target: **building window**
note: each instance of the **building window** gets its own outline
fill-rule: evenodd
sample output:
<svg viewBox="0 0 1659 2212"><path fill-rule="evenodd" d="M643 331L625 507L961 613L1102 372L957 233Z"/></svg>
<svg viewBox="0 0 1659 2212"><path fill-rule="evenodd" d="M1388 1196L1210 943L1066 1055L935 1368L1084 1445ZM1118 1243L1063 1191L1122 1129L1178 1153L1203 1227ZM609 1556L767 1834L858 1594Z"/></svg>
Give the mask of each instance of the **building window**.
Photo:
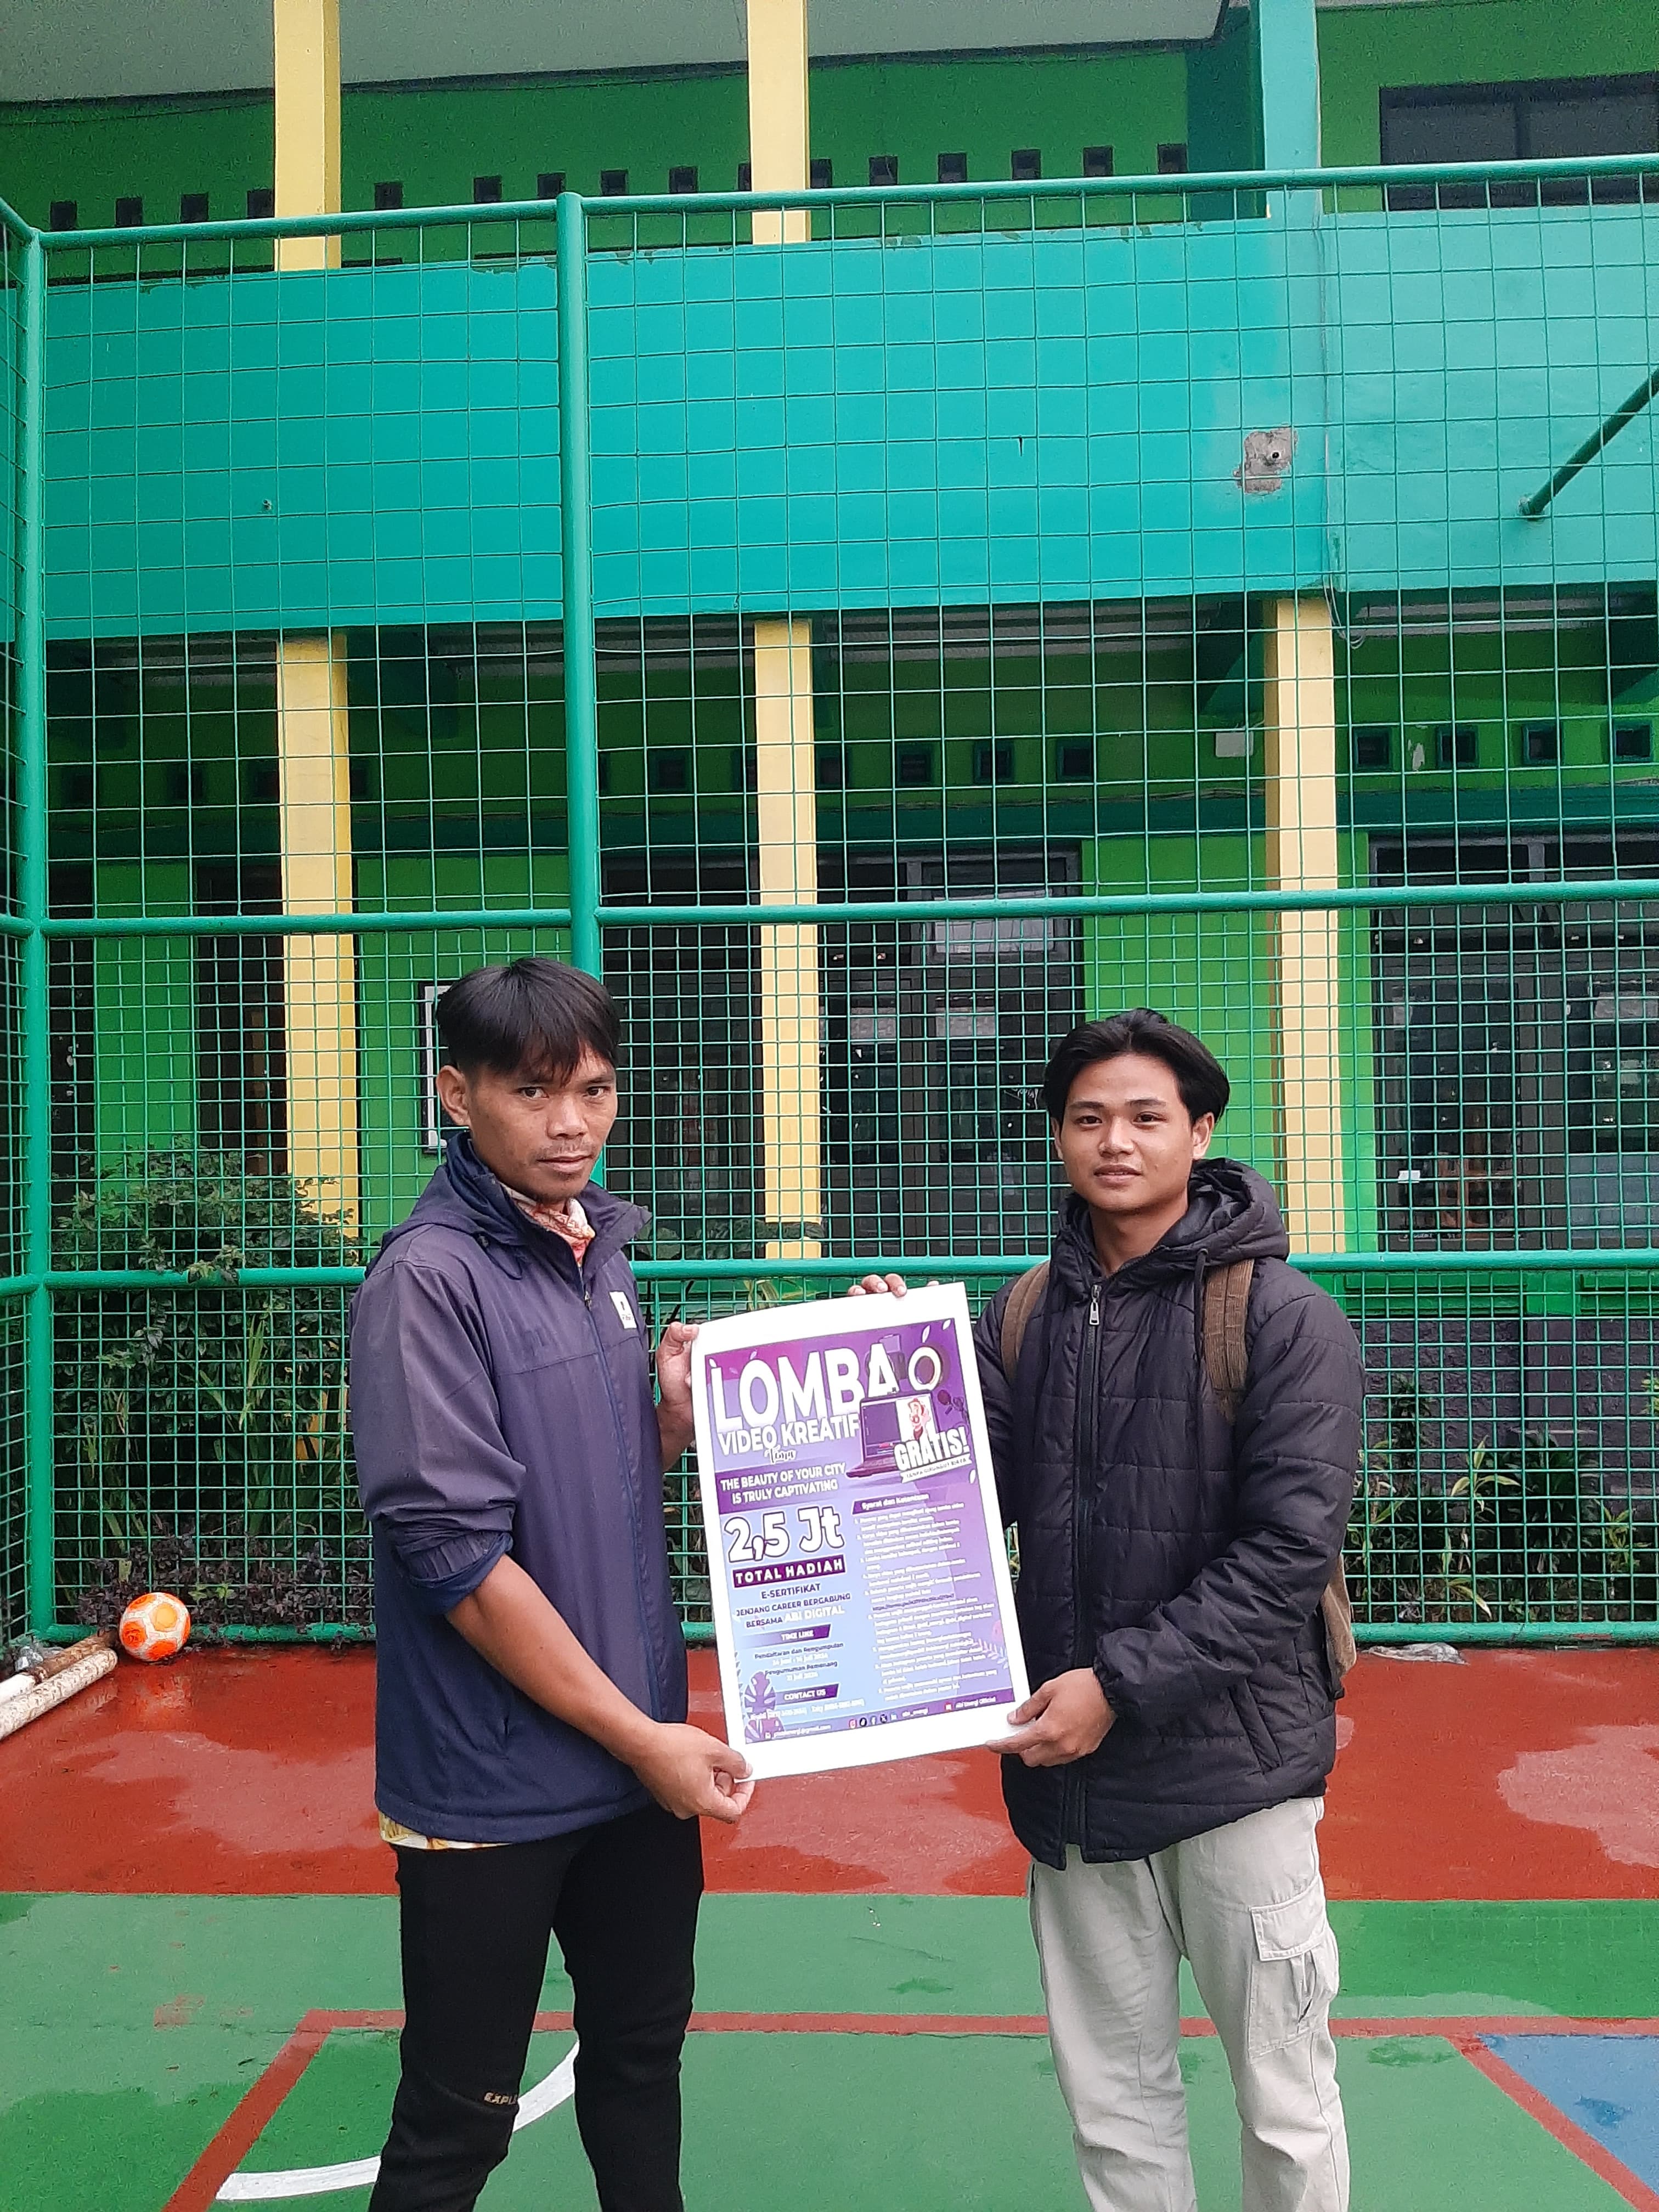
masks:
<svg viewBox="0 0 1659 2212"><path fill-rule="evenodd" d="M648 762L648 789L658 794L679 794L688 791L690 784L690 754L684 748L652 751Z"/></svg>
<svg viewBox="0 0 1659 2212"><path fill-rule="evenodd" d="M809 185L812 190L829 190L834 187L833 164L829 157L817 157L811 160L809 165Z"/></svg>
<svg viewBox="0 0 1659 2212"><path fill-rule="evenodd" d="M1659 152L1659 75L1385 88L1380 94L1381 160L1388 165L1567 158ZM1399 209L1505 206L1636 198L1640 179L1614 177L1589 181L1569 177L1542 181L1508 180L1492 186L1474 182L1390 186L1387 204Z"/></svg>
<svg viewBox="0 0 1659 2212"><path fill-rule="evenodd" d="M1157 149L1157 171L1159 175L1176 175L1187 173L1188 167L1188 149L1186 142L1167 142L1159 143Z"/></svg>
<svg viewBox="0 0 1659 2212"><path fill-rule="evenodd" d="M78 204L73 200L58 200L51 203L49 213L49 229L53 232L73 231L78 228Z"/></svg>
<svg viewBox="0 0 1659 2212"><path fill-rule="evenodd" d="M179 219L182 223L206 222L210 218L210 195L204 191L181 193L179 206Z"/></svg>
<svg viewBox="0 0 1659 2212"><path fill-rule="evenodd" d="M275 213L275 197L273 186L263 185L248 189L246 197L246 210L247 218L251 220L271 219Z"/></svg>
<svg viewBox="0 0 1659 2212"><path fill-rule="evenodd" d="M1653 730L1651 722L1629 722L1614 725L1612 734L1612 756L1615 762L1650 762L1653 757Z"/></svg>
<svg viewBox="0 0 1659 2212"><path fill-rule="evenodd" d="M882 154L870 156L868 168L868 182L872 186L896 186L900 182L898 155L892 154Z"/></svg>
<svg viewBox="0 0 1659 2212"><path fill-rule="evenodd" d="M746 161L738 163L737 169L736 190L742 193L753 191L752 176L752 164Z"/></svg>
<svg viewBox="0 0 1659 2212"><path fill-rule="evenodd" d="M1010 176L1015 181L1037 181L1042 177L1041 149L1027 148L1014 150L1011 155Z"/></svg>
<svg viewBox="0 0 1659 2212"><path fill-rule="evenodd" d="M1385 772L1391 767L1392 732L1388 727L1381 726L1355 726L1352 732L1352 763L1355 772Z"/></svg>
<svg viewBox="0 0 1659 2212"><path fill-rule="evenodd" d="M935 750L933 744L924 744L900 746L896 752L896 781L899 786L914 787L932 785L936 781Z"/></svg>
<svg viewBox="0 0 1659 2212"><path fill-rule="evenodd" d="M475 175L472 181L472 198L475 204L499 204L503 198L503 181L501 174Z"/></svg>
<svg viewBox="0 0 1659 2212"><path fill-rule="evenodd" d="M1477 763L1478 730L1475 725L1441 726L1435 732L1436 762L1440 769L1473 767Z"/></svg>
<svg viewBox="0 0 1659 2212"><path fill-rule="evenodd" d="M974 781L981 784L997 783L1012 781L1014 772L1013 746L1011 741L989 741L975 744L972 752L972 774Z"/></svg>
<svg viewBox="0 0 1659 2212"><path fill-rule="evenodd" d="M1114 148L1109 144L1084 147L1082 173L1085 178L1110 178L1115 173Z"/></svg>
<svg viewBox="0 0 1659 2212"><path fill-rule="evenodd" d="M114 222L117 227L142 227L144 219L143 198L139 196L124 196L117 198L114 205Z"/></svg>
<svg viewBox="0 0 1659 2212"><path fill-rule="evenodd" d="M968 156L964 153L950 153L939 155L937 164L937 181L941 184L963 184L969 180Z"/></svg>
<svg viewBox="0 0 1659 2212"><path fill-rule="evenodd" d="M400 210L404 204L404 187L401 180L388 180L376 183L374 187L374 209L380 213Z"/></svg>
<svg viewBox="0 0 1659 2212"><path fill-rule="evenodd" d="M556 199L566 189L565 172L538 172L537 185L537 198L541 200Z"/></svg>
<svg viewBox="0 0 1659 2212"><path fill-rule="evenodd" d="M1530 723L1523 726L1521 732L1520 756L1522 764L1528 766L1547 766L1558 763L1560 757L1560 736L1559 725L1553 723Z"/></svg>
<svg viewBox="0 0 1659 2212"><path fill-rule="evenodd" d="M698 190L698 171L696 166L678 165L670 167L668 173L668 191L674 195L695 195Z"/></svg>
<svg viewBox="0 0 1659 2212"><path fill-rule="evenodd" d="M815 749L815 777L817 787L823 790L842 790L847 786L847 758L844 746L838 744L819 744Z"/></svg>
<svg viewBox="0 0 1659 2212"><path fill-rule="evenodd" d="M603 197L625 197L629 189L629 172L625 169L601 169L599 176L600 192Z"/></svg>
<svg viewBox="0 0 1659 2212"><path fill-rule="evenodd" d="M1057 769L1060 781L1092 781L1094 772L1094 745L1091 739L1063 740L1057 748Z"/></svg>

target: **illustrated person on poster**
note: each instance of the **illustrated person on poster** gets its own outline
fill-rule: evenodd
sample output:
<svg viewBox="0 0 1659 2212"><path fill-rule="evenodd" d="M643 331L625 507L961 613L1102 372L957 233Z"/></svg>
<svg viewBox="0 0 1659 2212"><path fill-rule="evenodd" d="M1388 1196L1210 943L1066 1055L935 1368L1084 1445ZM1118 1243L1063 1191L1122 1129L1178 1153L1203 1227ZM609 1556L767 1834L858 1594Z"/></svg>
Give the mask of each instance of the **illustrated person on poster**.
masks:
<svg viewBox="0 0 1659 2212"><path fill-rule="evenodd" d="M1243 2212L1346 2212L1349 2159L1328 2021L1338 1965L1322 1885L1316 1832L1335 1749L1334 1704L1352 1649L1338 1565L1357 1475L1364 1375L1354 1333L1334 1300L1286 1264L1287 1237L1272 1190L1252 1169L1207 1154L1229 1079L1197 1036L1139 1009L1077 1028L1054 1048L1042 1092L1068 1184L1048 1268L1000 1291L975 1324L979 1369L1004 1515L1019 1531L1018 1615L1036 1691L1020 1712L1002 1771L1010 1819L1033 1860L1030 1895L1057 2072L1071 2112L1082 2179L1094 2212L1194 2212L1180 2057L1178 1970L1186 1957L1228 2055L1243 2130Z"/></svg>

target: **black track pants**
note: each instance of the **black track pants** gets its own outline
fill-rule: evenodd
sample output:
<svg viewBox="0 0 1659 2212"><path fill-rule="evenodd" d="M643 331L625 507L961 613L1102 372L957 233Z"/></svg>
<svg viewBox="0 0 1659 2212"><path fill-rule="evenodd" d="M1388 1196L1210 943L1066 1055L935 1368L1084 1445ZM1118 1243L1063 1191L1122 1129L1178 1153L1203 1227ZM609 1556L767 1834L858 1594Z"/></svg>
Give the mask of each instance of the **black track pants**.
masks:
<svg viewBox="0 0 1659 2212"><path fill-rule="evenodd" d="M680 2054L692 2002L694 1934L702 1883L700 1827L654 1808L550 1840L474 1851L397 1850L405 2014L400 2083L369 2212L469 2212L489 2172L506 2157L551 1935L556 1937L574 1989L576 2118L604 2212L680 2212Z"/></svg>

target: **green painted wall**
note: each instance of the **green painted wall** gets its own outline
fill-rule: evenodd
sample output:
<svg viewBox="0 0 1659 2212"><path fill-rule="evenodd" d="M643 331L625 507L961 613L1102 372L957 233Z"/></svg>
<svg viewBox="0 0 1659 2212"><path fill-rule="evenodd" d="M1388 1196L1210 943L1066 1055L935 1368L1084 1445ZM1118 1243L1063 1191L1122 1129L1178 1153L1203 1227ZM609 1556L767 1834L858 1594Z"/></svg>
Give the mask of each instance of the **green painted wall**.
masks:
<svg viewBox="0 0 1659 2212"><path fill-rule="evenodd" d="M1093 1018L1138 1005L1150 1006L1201 1036L1226 1068L1233 1091L1216 1140L1218 1152L1249 1164L1282 1188L1282 1165L1275 1131L1276 1088L1271 1018L1274 979L1273 920L1262 913L1092 918L1085 923L1085 1010ZM1375 1249L1377 1231L1376 1158L1372 1070L1372 1012L1368 916L1349 913L1339 921L1338 1030L1331 1048L1346 1077L1342 1133L1349 1247ZM1217 833L1143 842L1130 837L1103 840L1085 851L1085 888L1103 892L1238 890L1265 880L1265 843L1260 836ZM1343 881L1364 880L1369 865L1365 840L1343 837L1340 865Z"/></svg>
<svg viewBox="0 0 1659 2212"><path fill-rule="evenodd" d="M1382 88L1455 82L1498 82L1651 70L1659 66L1659 13L1645 0L1455 0L1449 5L1365 5L1321 9L1318 17L1324 161L1330 166L1376 164L1380 159L1378 94Z"/></svg>
<svg viewBox="0 0 1659 2212"><path fill-rule="evenodd" d="M112 223L117 197L139 195L149 222L177 222L182 192L208 190L212 217L224 220L246 215L246 192L272 179L272 107L269 95L253 94L167 100L0 106L0 194L29 221L45 227L53 200L76 200L84 227Z"/></svg>
<svg viewBox="0 0 1659 2212"><path fill-rule="evenodd" d="M197 1126L195 941L188 939L118 938L95 940L93 953L93 1137L97 1161L106 1170L145 1152L193 1140ZM100 912L114 915L188 914L193 906L190 867L176 862L106 864L97 871L96 896Z"/></svg>
<svg viewBox="0 0 1659 2212"><path fill-rule="evenodd" d="M1158 144L1188 139L1189 73L1215 111L1200 128L1212 148L1248 146L1249 128L1230 111L1249 93L1233 39L1219 68L1176 52L1133 52L1089 58L999 57L824 64L812 72L813 150L830 160L837 185L865 185L872 155L896 154L903 182L934 180L939 153L966 153L973 179L1006 179L1014 149L1038 148L1047 176L1079 174L1085 145L1111 144L1120 173L1153 172ZM347 208L373 207L376 183L398 180L409 207L470 203L475 176L500 174L507 198L534 198L542 173L564 172L572 188L597 194L601 169L625 169L635 191L664 191L671 165L696 166L703 190L732 190L747 149L745 83L738 71L346 91L343 105L343 196ZM149 221L177 221L181 193L206 191L214 218L241 216L248 189L271 182L271 106L267 95L0 107L0 192L29 219L45 224L52 200L76 199L83 225L111 223L117 196L141 195Z"/></svg>
<svg viewBox="0 0 1659 2212"><path fill-rule="evenodd" d="M1186 142L1195 170L1249 167L1261 147L1247 22L1234 19L1218 41L1183 53L1132 52L1088 58L1006 56L820 64L811 87L814 153L830 160L838 185L866 183L872 155L896 154L902 181L932 181L942 152L966 154L972 179L1006 179L1015 148L1038 148L1048 177L1077 174L1085 145L1111 144L1119 173L1152 173L1160 143ZM371 207L377 182L401 181L408 206L466 203L476 175L501 174L507 197L533 197L540 173L562 170L574 189L597 193L601 169L625 168L635 191L664 191L670 165L696 166L703 189L730 189L747 149L744 79L735 71L346 91L342 126L345 205ZM1378 160L1378 94L1384 86L1620 73L1659 67L1659 17L1640 0L1449 0L1449 4L1332 8L1319 14L1324 159L1335 165ZM0 191L29 219L44 223L52 199L76 199L85 224L111 222L116 196L141 195L150 221L176 220L180 193L207 191L214 217L241 216L249 188L271 181L270 97L249 94L0 108Z"/></svg>
<svg viewBox="0 0 1659 2212"><path fill-rule="evenodd" d="M359 947L360 1123L363 1228L373 1237L404 1216L437 1163L436 1154L423 1148L426 1081L422 1067L422 985L453 979L474 967L533 952L568 957L568 930L467 930L366 934ZM431 902L442 908L560 906L568 896L568 863L563 853L363 856L356 866L359 902L366 908L414 909Z"/></svg>

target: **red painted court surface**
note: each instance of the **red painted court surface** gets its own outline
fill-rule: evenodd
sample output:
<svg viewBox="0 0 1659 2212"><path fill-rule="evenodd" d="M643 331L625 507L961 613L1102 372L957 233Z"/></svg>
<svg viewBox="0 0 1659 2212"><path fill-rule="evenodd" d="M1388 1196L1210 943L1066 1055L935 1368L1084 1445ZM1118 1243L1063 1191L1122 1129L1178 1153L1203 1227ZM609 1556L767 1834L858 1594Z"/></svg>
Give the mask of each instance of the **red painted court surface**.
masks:
<svg viewBox="0 0 1659 2212"><path fill-rule="evenodd" d="M202 1650L155 1671L129 1668L4 1746L7 1787L0 1802L0 1879L11 1892L361 1896L390 1891L390 1855L376 1838L372 1811L374 1656L363 1650L243 1654ZM1322 1840L1328 1887L1334 1899L1651 1899L1659 1893L1659 1650L1470 1653L1462 1665L1408 1664L1368 1654L1350 1680ZM708 1830L710 1887L719 1892L995 1896L1019 1892L1025 1863L1003 1820L994 1759L964 1754L838 1776L768 1783L735 1833ZM710 1654L693 1654L694 1717L720 1726Z"/></svg>
<svg viewBox="0 0 1659 2212"><path fill-rule="evenodd" d="M192 1652L160 1670L131 1667L0 1747L0 2212L216 2212L220 2205L310 2202L362 2212L397 2075L398 1969L391 1854L374 1832L372 1652ZM1461 1665L1362 1659L1345 1700L1322 1846L1343 1961L1337 2060L1364 2212L1659 2212L1659 1650L1471 1654ZM686 2195L696 2212L1072 2212L1080 2201L1021 1900L1025 1865L1004 1823L994 1758L969 1754L763 1786L738 1831L705 1829L712 1890L699 1932L697 2013L687 2048ZM550 1961L513 2154L489 2184L480 2212L596 2211L571 2112L570 1987ZM1238 2212L1237 2122L1224 2057L1189 1984L1181 2062L1205 2212ZM710 1655L694 1654L694 1714L720 1725Z"/></svg>

